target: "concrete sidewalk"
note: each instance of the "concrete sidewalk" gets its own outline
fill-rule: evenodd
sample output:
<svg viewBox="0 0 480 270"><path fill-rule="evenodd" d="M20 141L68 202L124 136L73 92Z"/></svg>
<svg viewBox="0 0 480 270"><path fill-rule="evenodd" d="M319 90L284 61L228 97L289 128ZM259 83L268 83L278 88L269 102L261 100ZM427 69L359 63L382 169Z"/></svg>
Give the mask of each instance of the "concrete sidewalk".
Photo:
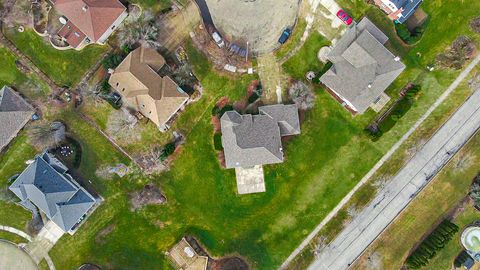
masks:
<svg viewBox="0 0 480 270"><path fill-rule="evenodd" d="M347 269L363 252L389 225L410 202L436 175L476 132L480 127L480 90L477 90L433 136L423 147L397 174L379 193L375 199L349 224L343 230L320 254L309 269Z"/></svg>

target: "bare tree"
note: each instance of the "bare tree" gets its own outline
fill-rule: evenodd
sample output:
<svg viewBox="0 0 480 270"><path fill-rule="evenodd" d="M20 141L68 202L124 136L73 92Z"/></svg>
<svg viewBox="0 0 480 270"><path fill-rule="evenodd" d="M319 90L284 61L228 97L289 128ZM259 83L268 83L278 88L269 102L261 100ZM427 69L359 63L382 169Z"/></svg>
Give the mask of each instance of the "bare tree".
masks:
<svg viewBox="0 0 480 270"><path fill-rule="evenodd" d="M32 9L32 5L30 1L26 0L7 0L2 3L2 8L0 8L0 19L8 26L12 26L16 24L27 25L31 25L32 21L31 13Z"/></svg>
<svg viewBox="0 0 480 270"><path fill-rule="evenodd" d="M65 140L66 136L66 129L64 124L58 121L50 122L42 121L37 123L30 128L28 133L30 142L32 145L40 149L47 149L52 148L57 146Z"/></svg>
<svg viewBox="0 0 480 270"><path fill-rule="evenodd" d="M289 95L292 101L297 105L298 109L302 110L306 110L312 108L315 104L315 96L312 90L306 85L303 82L297 81L290 87L289 91Z"/></svg>
<svg viewBox="0 0 480 270"><path fill-rule="evenodd" d="M128 46L132 46L138 42L148 47L154 48L158 48L160 45L157 40L158 36L158 28L157 24L154 19L154 15L149 12L145 12L140 16L133 16L127 20L123 24L119 29L117 33L117 38L121 46L127 45Z"/></svg>
<svg viewBox="0 0 480 270"><path fill-rule="evenodd" d="M141 130L135 128L136 124L137 124L138 120L124 108L120 109L122 110L117 110L111 113L108 120L107 127L107 132L113 137L117 140L121 142L134 141L138 141L141 137Z"/></svg>
<svg viewBox="0 0 480 270"><path fill-rule="evenodd" d="M447 51L438 55L437 56L436 60L439 65L445 68L461 69L466 62L473 57L476 50L475 44L469 37L465 36L459 36L452 44Z"/></svg>
<svg viewBox="0 0 480 270"><path fill-rule="evenodd" d="M79 85L78 90L81 96L86 99L93 101L94 105L97 106L101 103L103 102L102 95L101 97L100 85L91 85L87 83L83 83Z"/></svg>
<svg viewBox="0 0 480 270"><path fill-rule="evenodd" d="M480 33L480 16L473 18L470 22L470 26L474 32L479 33Z"/></svg>

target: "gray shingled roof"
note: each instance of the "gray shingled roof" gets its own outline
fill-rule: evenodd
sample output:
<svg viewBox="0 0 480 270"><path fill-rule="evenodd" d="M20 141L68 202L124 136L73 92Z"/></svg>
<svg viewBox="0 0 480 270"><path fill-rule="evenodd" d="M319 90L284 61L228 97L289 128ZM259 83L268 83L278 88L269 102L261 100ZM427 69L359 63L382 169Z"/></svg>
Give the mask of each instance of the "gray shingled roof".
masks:
<svg viewBox="0 0 480 270"><path fill-rule="evenodd" d="M10 142L30 119L34 112L33 108L20 96L12 89L8 86L4 86L4 87L0 89L0 126L1 124L0 133L0 151Z"/></svg>
<svg viewBox="0 0 480 270"><path fill-rule="evenodd" d="M22 200L22 204L26 205L30 202L40 209L50 219L66 232L70 231L96 202L94 198L84 189L77 184L66 172L66 167L59 161L49 153L45 152L36 157L33 163L28 166L20 175L9 188L13 192Z"/></svg>
<svg viewBox="0 0 480 270"><path fill-rule="evenodd" d="M300 134L300 127L298 117L298 108L294 105L286 105L281 104L275 105L259 107L260 114L256 115L241 115L234 111L229 111L224 114L221 119L222 139L222 144L224 148L226 165L227 168L244 167L251 167L257 165L280 163L283 162L283 156L281 140L281 136Z"/></svg>
<svg viewBox="0 0 480 270"><path fill-rule="evenodd" d="M414 14L417 9L423 1L424 0L391 0L391 1L398 9L403 8L402 17L401 17L397 20L399 23L403 23L413 14Z"/></svg>
<svg viewBox="0 0 480 270"><path fill-rule="evenodd" d="M329 54L328 58L334 64L320 79L323 84L351 103L359 113L363 113L385 90L405 68L404 64L396 60L394 55L387 50L383 45L388 39L368 18L364 18L359 24L348 29Z"/></svg>

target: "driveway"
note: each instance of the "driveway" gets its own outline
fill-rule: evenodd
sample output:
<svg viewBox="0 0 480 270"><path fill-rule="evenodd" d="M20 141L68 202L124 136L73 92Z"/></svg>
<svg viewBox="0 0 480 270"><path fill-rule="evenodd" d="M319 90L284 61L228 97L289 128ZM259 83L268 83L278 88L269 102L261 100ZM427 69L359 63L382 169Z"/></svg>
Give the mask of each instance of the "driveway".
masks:
<svg viewBox="0 0 480 270"><path fill-rule="evenodd" d="M33 270L38 270L37 266L31 257L24 251L14 244L6 241L0 240L0 269L4 269L6 270L10 269Z"/></svg>
<svg viewBox="0 0 480 270"><path fill-rule="evenodd" d="M378 194L374 200L356 216L332 242L325 248L321 252L309 269L326 269L330 270L347 269L388 226L415 197L437 174L480 128L480 89L475 92L431 138L423 147L392 179Z"/></svg>

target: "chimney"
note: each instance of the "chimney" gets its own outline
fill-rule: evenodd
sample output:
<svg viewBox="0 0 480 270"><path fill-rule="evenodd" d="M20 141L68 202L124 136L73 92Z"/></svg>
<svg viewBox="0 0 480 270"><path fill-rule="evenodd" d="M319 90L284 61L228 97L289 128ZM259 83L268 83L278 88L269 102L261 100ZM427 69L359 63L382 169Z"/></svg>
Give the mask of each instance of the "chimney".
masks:
<svg viewBox="0 0 480 270"><path fill-rule="evenodd" d="M82 9L85 13L88 9L88 6L86 5L82 7Z"/></svg>

